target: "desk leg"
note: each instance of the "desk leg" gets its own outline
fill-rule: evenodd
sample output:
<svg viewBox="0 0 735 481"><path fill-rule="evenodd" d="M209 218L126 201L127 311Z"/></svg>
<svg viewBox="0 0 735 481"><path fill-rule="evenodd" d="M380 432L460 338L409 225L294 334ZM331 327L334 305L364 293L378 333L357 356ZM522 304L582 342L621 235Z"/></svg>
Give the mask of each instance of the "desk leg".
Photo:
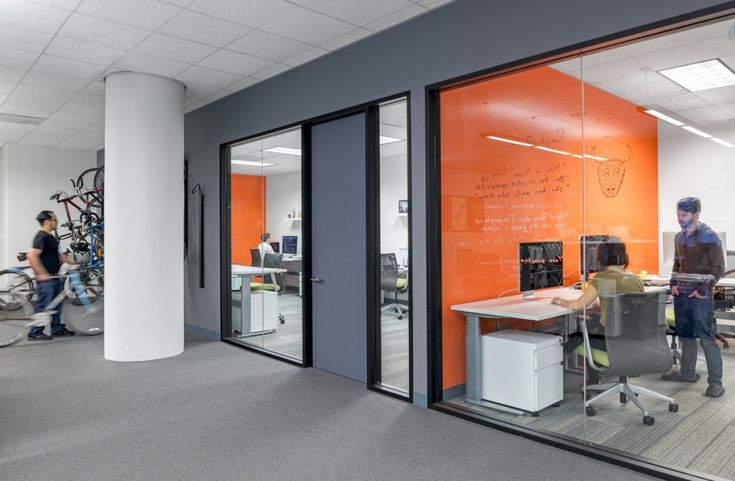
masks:
<svg viewBox="0 0 735 481"><path fill-rule="evenodd" d="M466 400L475 403L480 403L482 392L482 380L479 363L481 360L481 341L479 321L479 316L467 315L466 318Z"/></svg>
<svg viewBox="0 0 735 481"><path fill-rule="evenodd" d="M251 291L250 289L251 275L242 275L241 296L241 335L245 335L251 332L251 321L250 317L251 311Z"/></svg>

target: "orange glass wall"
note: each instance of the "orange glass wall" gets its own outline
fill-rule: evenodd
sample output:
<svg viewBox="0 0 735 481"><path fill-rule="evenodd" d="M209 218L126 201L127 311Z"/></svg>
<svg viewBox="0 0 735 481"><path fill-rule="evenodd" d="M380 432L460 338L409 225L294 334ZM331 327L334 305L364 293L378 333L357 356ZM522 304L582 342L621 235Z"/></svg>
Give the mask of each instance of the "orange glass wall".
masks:
<svg viewBox="0 0 735 481"><path fill-rule="evenodd" d="M518 242L557 240L564 241L565 285L579 280L579 236L584 233L618 235L627 243L631 260L630 270L655 272L658 265L658 206L656 120L638 111L637 106L549 67L543 67L443 92L440 99L442 238L442 299L443 385L444 389L465 383L465 319L449 309L454 304L518 293ZM488 136L521 141L532 146L523 146L492 140ZM534 145L576 155L580 157L541 150ZM582 153L605 159L580 158Z"/></svg>
<svg viewBox="0 0 735 481"><path fill-rule="evenodd" d="M250 249L258 246L261 241L260 236L266 229L265 221L266 203L266 176L256 176L233 174L231 178L231 225L232 263L242 265L251 265Z"/></svg>

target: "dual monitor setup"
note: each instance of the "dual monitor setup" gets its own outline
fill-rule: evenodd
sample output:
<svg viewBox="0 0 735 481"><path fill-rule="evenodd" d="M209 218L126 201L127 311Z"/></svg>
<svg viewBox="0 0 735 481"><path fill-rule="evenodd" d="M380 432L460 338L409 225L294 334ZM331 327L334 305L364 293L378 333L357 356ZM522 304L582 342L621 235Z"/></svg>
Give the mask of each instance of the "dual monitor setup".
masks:
<svg viewBox="0 0 735 481"><path fill-rule="evenodd" d="M297 255L298 240L298 236L292 235L286 235L282 237L282 242L271 242L271 246L276 254L281 252L281 246L283 247L282 254Z"/></svg>

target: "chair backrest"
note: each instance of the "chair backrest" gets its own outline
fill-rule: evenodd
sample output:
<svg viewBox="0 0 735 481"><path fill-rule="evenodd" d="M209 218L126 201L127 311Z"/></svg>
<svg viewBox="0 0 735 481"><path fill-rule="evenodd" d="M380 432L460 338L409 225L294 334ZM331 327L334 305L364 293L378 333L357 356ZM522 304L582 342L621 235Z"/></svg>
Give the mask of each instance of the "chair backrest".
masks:
<svg viewBox="0 0 735 481"><path fill-rule="evenodd" d="M268 253L264 255L263 264L263 268L280 268L282 262L283 254L272 254ZM265 275L265 283L270 283L274 278L279 288L279 292L283 292L285 285L281 274L276 272L273 276Z"/></svg>
<svg viewBox="0 0 735 481"><path fill-rule="evenodd" d="M381 261L381 289L386 291L397 292L397 287L396 285L398 277L398 265L396 257L394 253L383 253L380 255Z"/></svg>
<svg viewBox="0 0 735 481"><path fill-rule="evenodd" d="M666 338L665 303L666 299L665 291L655 291L646 293L621 293L601 297L606 308L605 344L609 359L609 369L607 374L613 376L624 376L668 372L672 366L672 356Z"/></svg>
<svg viewBox="0 0 735 481"><path fill-rule="evenodd" d="M261 267L262 263L261 254L259 249L257 248L251 248L250 250L252 263L251 264L252 266Z"/></svg>

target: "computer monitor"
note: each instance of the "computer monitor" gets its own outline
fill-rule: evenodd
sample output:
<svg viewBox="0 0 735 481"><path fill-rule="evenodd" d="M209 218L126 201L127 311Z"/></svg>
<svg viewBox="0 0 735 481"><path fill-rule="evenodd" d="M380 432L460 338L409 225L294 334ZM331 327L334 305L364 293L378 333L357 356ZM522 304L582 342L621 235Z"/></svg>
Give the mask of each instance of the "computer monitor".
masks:
<svg viewBox="0 0 735 481"><path fill-rule="evenodd" d="M533 290L538 289L563 286L563 241L548 241L546 242L528 242L519 244L519 288L526 298L533 297Z"/></svg>
<svg viewBox="0 0 735 481"><path fill-rule="evenodd" d="M611 237L607 235L593 235L584 235L580 236L580 266L582 266L582 273L585 280L589 278L589 274L598 272L603 270L603 266L600 265L597 250L599 245L607 240Z"/></svg>
<svg viewBox="0 0 735 481"><path fill-rule="evenodd" d="M283 254L289 254L293 255L297 254L297 248L298 236L283 236L282 238Z"/></svg>
<svg viewBox="0 0 735 481"><path fill-rule="evenodd" d="M276 241L277 242L271 242L270 244L272 248L275 253L279 253L280 251L280 243Z"/></svg>

